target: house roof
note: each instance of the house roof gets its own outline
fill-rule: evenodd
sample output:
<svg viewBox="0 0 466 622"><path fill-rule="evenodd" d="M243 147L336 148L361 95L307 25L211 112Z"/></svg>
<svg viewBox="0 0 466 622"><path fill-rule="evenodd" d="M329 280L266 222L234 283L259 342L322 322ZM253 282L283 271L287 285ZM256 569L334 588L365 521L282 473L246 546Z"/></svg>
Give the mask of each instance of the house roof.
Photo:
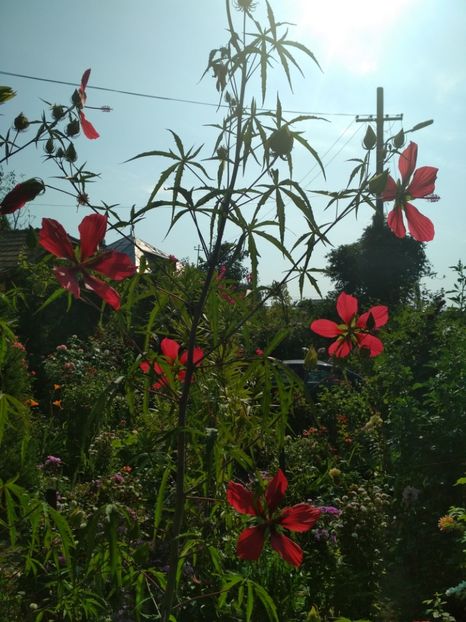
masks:
<svg viewBox="0 0 466 622"><path fill-rule="evenodd" d="M30 247L29 242L31 234L31 230L0 230L0 273L9 270L18 266L20 254L24 253L29 256L33 255L34 251Z"/></svg>
<svg viewBox="0 0 466 622"><path fill-rule="evenodd" d="M127 236L129 237L122 238L110 244L106 244L106 248L122 252L129 256L136 266L139 266L140 262L142 256L156 257L168 260L170 256L146 242L133 236Z"/></svg>

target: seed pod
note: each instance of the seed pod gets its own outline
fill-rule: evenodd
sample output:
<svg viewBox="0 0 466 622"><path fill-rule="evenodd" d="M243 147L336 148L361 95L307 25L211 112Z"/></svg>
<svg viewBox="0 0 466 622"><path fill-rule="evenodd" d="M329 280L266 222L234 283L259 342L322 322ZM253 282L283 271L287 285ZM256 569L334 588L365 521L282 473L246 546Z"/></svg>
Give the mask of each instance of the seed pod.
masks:
<svg viewBox="0 0 466 622"><path fill-rule="evenodd" d="M1 85L3 86L0 86L0 104L2 104L16 96L16 92L10 87Z"/></svg>
<svg viewBox="0 0 466 622"><path fill-rule="evenodd" d="M77 153L73 144L74 143L70 143L65 152L65 159L69 162L75 162L77 159Z"/></svg>
<svg viewBox="0 0 466 622"><path fill-rule="evenodd" d="M82 97L78 90L75 90L71 98L73 104L76 106L80 108L82 108L83 103L82 101Z"/></svg>
<svg viewBox="0 0 466 622"><path fill-rule="evenodd" d="M217 157L221 160L227 160L228 158L228 151L226 147L222 146L220 146L217 150Z"/></svg>
<svg viewBox="0 0 466 622"><path fill-rule="evenodd" d="M268 141L269 148L278 156L288 156L291 152L293 147L294 139L290 131L287 126L282 126L282 127L274 131L270 137Z"/></svg>
<svg viewBox="0 0 466 622"><path fill-rule="evenodd" d="M78 121L76 119L69 122L67 126L66 131L67 136L74 136L78 134L80 130L80 126Z"/></svg>
<svg viewBox="0 0 466 622"><path fill-rule="evenodd" d="M28 119L27 118L23 113L20 113L14 120L14 126L17 131L23 131L27 129L30 124Z"/></svg>
<svg viewBox="0 0 466 622"><path fill-rule="evenodd" d="M53 118L57 121L64 117L65 115L65 110L63 106L54 104L52 107L52 114Z"/></svg>
<svg viewBox="0 0 466 622"><path fill-rule="evenodd" d="M59 147L56 152L55 156L58 158L63 158L65 154L62 148L60 147Z"/></svg>

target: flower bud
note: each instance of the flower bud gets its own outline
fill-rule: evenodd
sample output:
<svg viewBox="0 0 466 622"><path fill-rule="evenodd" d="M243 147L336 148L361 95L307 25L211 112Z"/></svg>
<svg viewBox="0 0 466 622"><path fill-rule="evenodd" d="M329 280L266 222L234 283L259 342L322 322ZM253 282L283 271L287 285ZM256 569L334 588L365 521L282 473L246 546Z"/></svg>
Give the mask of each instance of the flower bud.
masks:
<svg viewBox="0 0 466 622"><path fill-rule="evenodd" d="M66 132L67 136L74 136L78 134L80 130L80 126L78 121L76 119L67 124Z"/></svg>
<svg viewBox="0 0 466 622"><path fill-rule="evenodd" d="M65 154L62 148L60 147L59 147L56 152L55 156L58 158L63 158Z"/></svg>
<svg viewBox="0 0 466 622"><path fill-rule="evenodd" d="M377 138L375 133L370 124L367 128L365 136L363 140L363 145L365 149L370 150L374 148L376 146Z"/></svg>
<svg viewBox="0 0 466 622"><path fill-rule="evenodd" d="M77 159L77 153L73 144L74 143L70 143L65 152L65 159L69 162L75 162Z"/></svg>
<svg viewBox="0 0 466 622"><path fill-rule="evenodd" d="M333 479L337 478L341 476L341 472L339 468L334 467L330 469L329 469L328 473L331 478Z"/></svg>
<svg viewBox="0 0 466 622"><path fill-rule="evenodd" d="M20 113L14 120L14 128L18 131L23 131L27 129L30 124L29 121L26 116L22 113Z"/></svg>
<svg viewBox="0 0 466 622"><path fill-rule="evenodd" d="M282 126L282 127L274 131L270 137L268 141L269 148L278 156L287 156L291 153L293 146L294 139L290 131L287 126Z"/></svg>
<svg viewBox="0 0 466 622"><path fill-rule="evenodd" d="M393 139L393 144L396 149L399 149L404 145L405 141L405 137L403 129L401 129L398 133Z"/></svg>
<svg viewBox="0 0 466 622"><path fill-rule="evenodd" d="M65 115L65 110L63 106L54 104L52 107L52 114L53 118L57 121L64 117Z"/></svg>
<svg viewBox="0 0 466 622"><path fill-rule="evenodd" d="M0 104L2 104L16 96L16 93L11 87L7 86L0 86Z"/></svg>
<svg viewBox="0 0 466 622"><path fill-rule="evenodd" d="M77 89L76 89L73 94L71 98L73 104L78 107L81 108L82 106L82 99L81 95Z"/></svg>
<svg viewBox="0 0 466 622"><path fill-rule="evenodd" d="M53 154L55 148L54 145L53 140L54 139L50 138L46 141L44 148L45 152L49 155Z"/></svg>

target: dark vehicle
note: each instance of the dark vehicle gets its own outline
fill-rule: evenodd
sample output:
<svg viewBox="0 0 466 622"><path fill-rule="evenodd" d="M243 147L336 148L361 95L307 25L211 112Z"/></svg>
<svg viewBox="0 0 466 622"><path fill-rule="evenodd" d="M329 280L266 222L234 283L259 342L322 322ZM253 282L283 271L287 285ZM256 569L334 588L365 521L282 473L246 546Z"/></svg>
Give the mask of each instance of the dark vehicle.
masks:
<svg viewBox="0 0 466 622"><path fill-rule="evenodd" d="M331 363L321 361L317 361L317 365L310 369L306 369L304 365L304 359L292 359L281 361L285 366L291 370L304 382L305 388L309 394L314 395L321 389L349 382L352 386L356 388L361 385L363 380L361 376L351 370L343 369Z"/></svg>

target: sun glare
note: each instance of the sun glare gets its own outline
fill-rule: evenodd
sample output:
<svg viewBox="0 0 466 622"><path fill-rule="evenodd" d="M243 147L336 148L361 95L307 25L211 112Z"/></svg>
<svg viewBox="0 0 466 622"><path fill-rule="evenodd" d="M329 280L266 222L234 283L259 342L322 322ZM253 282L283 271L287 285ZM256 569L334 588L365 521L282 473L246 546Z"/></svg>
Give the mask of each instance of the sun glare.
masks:
<svg viewBox="0 0 466 622"><path fill-rule="evenodd" d="M297 0L295 6L295 22L300 30L307 38L312 37L313 41L312 48L325 68L337 64L355 73L364 74L374 72L377 68L382 53L389 38L393 36L397 23L405 17L420 0L393 0L388 4L374 0L328 0L324 2L309 0Z"/></svg>

